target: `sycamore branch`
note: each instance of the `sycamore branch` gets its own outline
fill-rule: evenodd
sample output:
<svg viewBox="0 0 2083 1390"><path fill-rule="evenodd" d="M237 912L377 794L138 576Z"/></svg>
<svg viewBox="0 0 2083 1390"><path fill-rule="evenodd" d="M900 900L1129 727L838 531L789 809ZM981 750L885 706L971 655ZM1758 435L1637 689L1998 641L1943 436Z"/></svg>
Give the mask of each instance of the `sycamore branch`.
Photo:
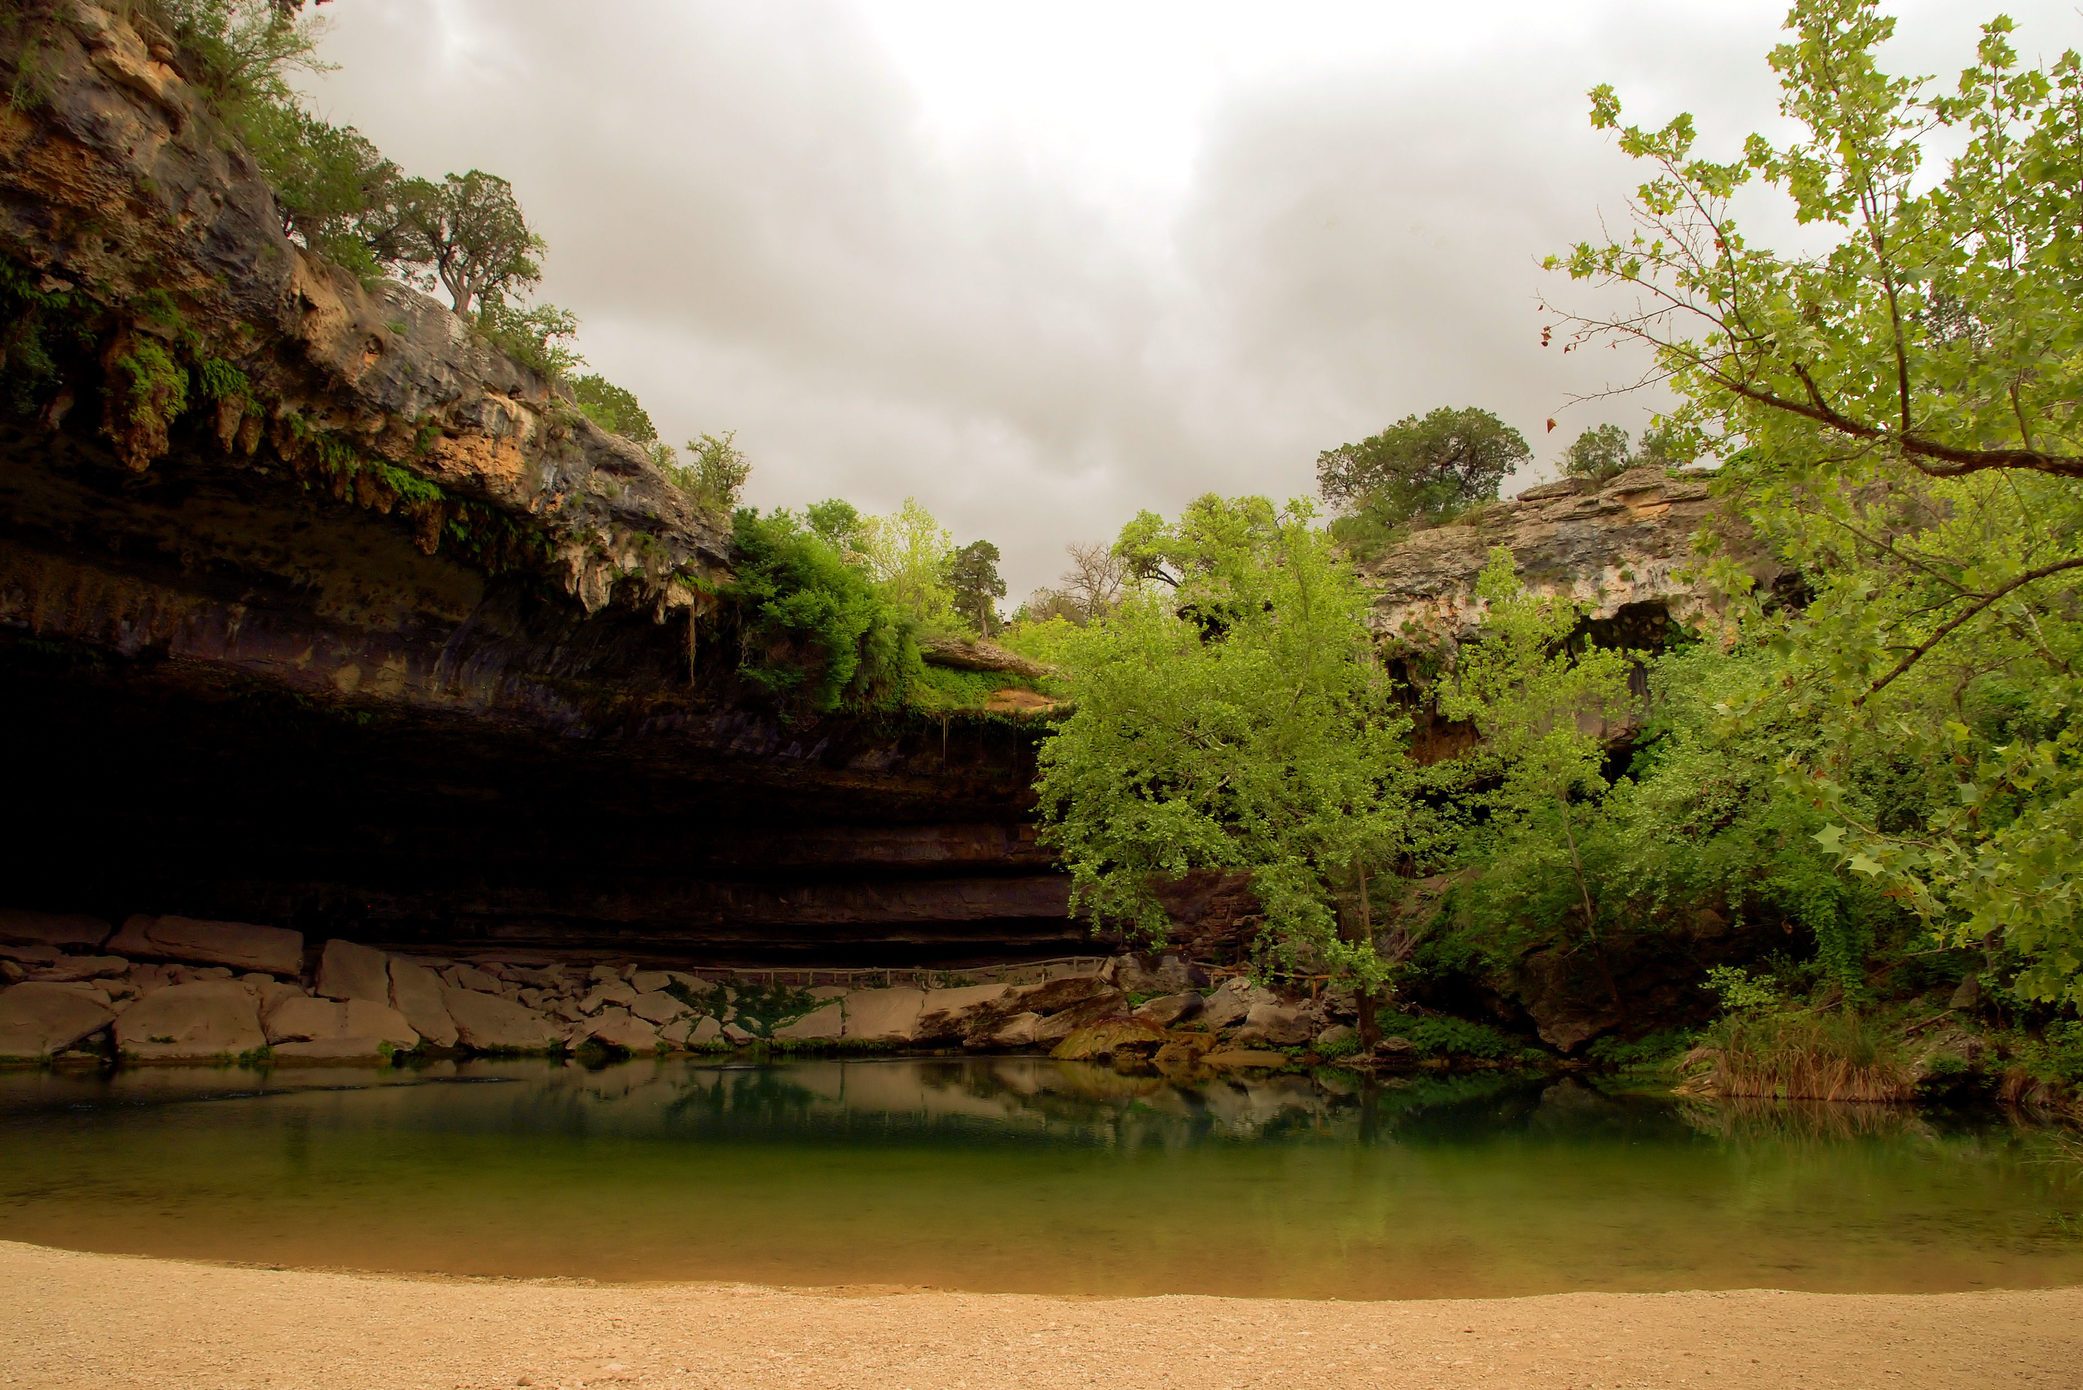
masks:
<svg viewBox="0 0 2083 1390"><path fill-rule="evenodd" d="M1937 628L1930 636L1906 653L1890 671L1876 681L1852 703L1861 706L1907 671L1955 630L2010 594L2025 586L2058 573L2083 568L2083 557L2076 557L2031 569L1979 599Z"/></svg>

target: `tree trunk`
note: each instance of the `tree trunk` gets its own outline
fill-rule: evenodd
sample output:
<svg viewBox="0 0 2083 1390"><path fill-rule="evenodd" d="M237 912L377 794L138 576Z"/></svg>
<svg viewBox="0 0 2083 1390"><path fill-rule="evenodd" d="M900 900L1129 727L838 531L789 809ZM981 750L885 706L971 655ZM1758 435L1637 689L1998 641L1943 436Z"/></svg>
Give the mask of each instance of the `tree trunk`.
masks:
<svg viewBox="0 0 2083 1390"><path fill-rule="evenodd" d="M1377 1002L1373 990L1356 984L1355 991L1357 1029L1361 1049L1371 1051L1379 1041L1379 1028L1377 1020ZM1340 924L1349 942L1365 942L1371 948L1373 940L1371 906L1368 895L1366 870L1359 868L1357 874L1359 913L1356 935L1352 935L1349 917Z"/></svg>

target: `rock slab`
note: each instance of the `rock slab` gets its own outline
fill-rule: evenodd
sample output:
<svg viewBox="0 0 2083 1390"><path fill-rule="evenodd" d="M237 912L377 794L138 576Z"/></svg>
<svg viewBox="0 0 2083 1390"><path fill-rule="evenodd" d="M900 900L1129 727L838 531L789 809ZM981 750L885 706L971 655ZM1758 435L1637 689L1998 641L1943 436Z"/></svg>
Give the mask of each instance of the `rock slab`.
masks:
<svg viewBox="0 0 2083 1390"><path fill-rule="evenodd" d="M390 986L387 957L383 952L347 940L333 939L326 942L320 960L315 987L316 993L336 1000L360 1000L387 1006L390 1002Z"/></svg>
<svg viewBox="0 0 2083 1390"><path fill-rule="evenodd" d="M442 989L442 1001L454 1024L460 1044L479 1052L543 1052L562 1041L564 1032L542 1015L502 997L448 985Z"/></svg>
<svg viewBox="0 0 2083 1390"><path fill-rule="evenodd" d="M0 1060L41 1060L72 1047L108 1025L116 1015L90 991L62 983L31 983L17 984L0 992Z"/></svg>
<svg viewBox="0 0 2083 1390"><path fill-rule="evenodd" d="M115 1019L115 1034L119 1051L127 1057L156 1060L205 1060L255 1051L267 1045L256 996L243 984L233 981L209 980L169 986L144 996Z"/></svg>
<svg viewBox="0 0 2083 1390"><path fill-rule="evenodd" d="M246 923L209 921L177 916L136 915L129 918L106 946L110 952L126 957L198 963L291 977L299 975L303 964L303 936L288 929Z"/></svg>

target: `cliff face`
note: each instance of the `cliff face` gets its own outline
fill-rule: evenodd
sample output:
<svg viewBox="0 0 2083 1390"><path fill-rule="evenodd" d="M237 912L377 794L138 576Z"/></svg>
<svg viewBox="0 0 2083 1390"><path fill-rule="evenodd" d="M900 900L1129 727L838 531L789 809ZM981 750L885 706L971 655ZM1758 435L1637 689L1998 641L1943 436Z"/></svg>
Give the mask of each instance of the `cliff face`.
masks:
<svg viewBox="0 0 2083 1390"><path fill-rule="evenodd" d="M1 905L249 919L389 946L502 944L695 962L955 963L1086 950L1085 934L1065 916L1066 886L1027 824L1035 734L1012 720L781 719L734 676L739 652L711 596L729 568L724 519L703 513L633 445L596 429L542 378L502 357L438 303L393 284L367 286L287 240L264 181L183 81L163 40L87 0L28 0L1 29L0 204L0 713L11 733L10 786L24 815ZM1593 492L1555 485L1414 538L1366 568L1380 630L1415 644L1459 636L1474 620L1473 583L1491 545L1510 545L1534 586L1570 592L1611 623L1692 617L1687 540L1712 507L1700 482L1635 472ZM1252 904L1232 879L1180 885L1181 938L1212 947L1233 939ZM1455 730L1425 729L1421 756L1451 752Z"/></svg>
<svg viewBox="0 0 2083 1390"><path fill-rule="evenodd" d="M0 87L25 95L0 109L0 340L7 399L0 426L0 714L14 734L10 781L31 822L4 893L15 903L240 917L393 942L545 941L728 959L947 958L1054 950L1079 943L1056 875L1023 824L1033 737L1010 723L784 722L742 687L710 593L729 573L725 519L702 512L632 444L596 429L542 378L497 354L440 304L391 283L368 287L287 240L264 182L181 79L162 40L94 4L32 3L0 31Z"/></svg>
<svg viewBox="0 0 2083 1390"><path fill-rule="evenodd" d="M1703 476L1672 476L1659 469L1640 467L1596 486L1566 480L1529 489L1513 499L1476 510L1465 520L1416 533L1360 569L1375 598L1373 627L1385 636L1416 647L1460 639L1474 629L1481 615L1475 583L1492 547L1510 548L1523 581L1536 593L1565 595L1583 607L1592 623L1652 622L1659 636L1665 622L1691 623L1709 615L1708 603L1689 575L1694 534L1712 520L1726 526ZM1768 583L1777 569L1759 559L1753 566L1755 577Z"/></svg>

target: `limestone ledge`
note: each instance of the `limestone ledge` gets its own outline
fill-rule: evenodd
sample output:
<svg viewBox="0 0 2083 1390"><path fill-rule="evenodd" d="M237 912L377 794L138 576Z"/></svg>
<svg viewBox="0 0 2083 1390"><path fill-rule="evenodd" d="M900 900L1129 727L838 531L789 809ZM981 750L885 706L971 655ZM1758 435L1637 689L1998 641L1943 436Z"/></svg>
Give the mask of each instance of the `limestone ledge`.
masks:
<svg viewBox="0 0 2083 1390"><path fill-rule="evenodd" d="M140 914L116 924L85 916L0 909L0 1062L379 1062L414 1054L537 1054L596 1051L613 1056L760 1048L783 1051L947 1049L988 1052L1034 1052L1182 1072L1284 1068L1293 1049L1334 1041L1350 1051L1351 1030L1332 1021L1327 1005L1286 1000L1239 977L1212 987L1208 974L1176 956L1120 955L943 971L768 972L758 976L612 960L456 958L389 952L339 938L314 943L283 927Z"/></svg>
<svg viewBox="0 0 2083 1390"><path fill-rule="evenodd" d="M1532 488L1509 500L1476 509L1459 521L1419 531L1359 567L1373 601L1370 623L1383 638L1421 647L1458 641L1474 631L1484 613L1475 582L1494 547L1511 549L1522 580L1536 593L1566 597L1582 606L1591 620L1612 620L1628 609L1658 608L1680 623L1697 623L1715 616L1714 598L1697 581L1695 536L1712 525L1759 582L1770 583L1779 567L1751 544L1746 529L1717 505L1705 473L1637 467L1596 486L1569 479Z"/></svg>

